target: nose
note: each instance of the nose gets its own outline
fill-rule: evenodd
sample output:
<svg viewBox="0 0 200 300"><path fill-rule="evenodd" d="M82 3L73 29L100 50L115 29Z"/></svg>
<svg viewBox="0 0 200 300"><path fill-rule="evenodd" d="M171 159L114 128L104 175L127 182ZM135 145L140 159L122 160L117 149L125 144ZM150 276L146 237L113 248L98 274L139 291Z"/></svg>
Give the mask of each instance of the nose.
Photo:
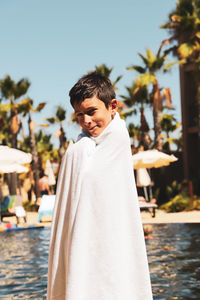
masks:
<svg viewBox="0 0 200 300"><path fill-rule="evenodd" d="M85 114L83 120L84 124L88 125L89 124L91 123L91 116L87 115L88 114Z"/></svg>

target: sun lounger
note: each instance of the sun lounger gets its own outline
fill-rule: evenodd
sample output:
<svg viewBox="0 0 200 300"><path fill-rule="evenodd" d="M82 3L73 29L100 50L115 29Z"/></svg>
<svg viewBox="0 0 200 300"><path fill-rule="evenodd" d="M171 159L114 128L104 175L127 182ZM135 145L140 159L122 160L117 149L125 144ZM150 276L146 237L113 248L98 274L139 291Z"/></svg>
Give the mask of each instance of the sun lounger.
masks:
<svg viewBox="0 0 200 300"><path fill-rule="evenodd" d="M43 195L41 199L40 206L38 212L39 213L38 216L38 222L40 222L42 221L42 217L45 216L51 216L53 215L53 211L55 200L55 195Z"/></svg>
<svg viewBox="0 0 200 300"><path fill-rule="evenodd" d="M21 217L22 218L23 218L25 223L27 221L26 218L26 213L22 205L22 197L19 195L9 195L4 197L2 202L1 203L1 211L0 213L1 217L1 221L3 221L3 219L7 217L11 217L15 216L16 217L17 225L19 222Z"/></svg>
<svg viewBox="0 0 200 300"><path fill-rule="evenodd" d="M149 202L146 201L144 197L140 196L138 196L140 210L142 211L143 210L147 210L151 213L152 217L155 217L156 215L156 208L158 207L156 203L154 202L156 202L155 199L152 199L152 203L151 201Z"/></svg>
<svg viewBox="0 0 200 300"><path fill-rule="evenodd" d="M9 211L12 206L12 203L10 202L10 198L9 196L5 196L4 198L0 200L1 201L0 210L0 218L2 222L5 217L13 217L13 216L17 217L14 211Z"/></svg>

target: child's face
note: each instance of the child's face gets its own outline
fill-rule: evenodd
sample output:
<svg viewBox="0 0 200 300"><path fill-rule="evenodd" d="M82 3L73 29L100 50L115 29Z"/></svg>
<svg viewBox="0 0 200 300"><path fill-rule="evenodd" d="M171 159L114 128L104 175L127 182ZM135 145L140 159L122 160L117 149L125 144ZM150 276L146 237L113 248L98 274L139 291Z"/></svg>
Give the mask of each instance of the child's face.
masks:
<svg viewBox="0 0 200 300"><path fill-rule="evenodd" d="M91 136L96 137L100 135L102 131L106 128L113 118L117 110L117 100L115 99L112 100L108 108L107 109L103 101L99 100L96 96L94 96L90 98L87 98L79 104L75 104L74 107L77 118L80 125L84 130L88 132Z"/></svg>

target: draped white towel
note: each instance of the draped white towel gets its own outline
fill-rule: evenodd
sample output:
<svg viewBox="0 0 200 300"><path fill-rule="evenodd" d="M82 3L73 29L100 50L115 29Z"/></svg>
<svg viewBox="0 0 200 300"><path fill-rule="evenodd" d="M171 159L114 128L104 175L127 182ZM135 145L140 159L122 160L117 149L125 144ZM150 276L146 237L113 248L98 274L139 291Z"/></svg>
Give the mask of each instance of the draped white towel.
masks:
<svg viewBox="0 0 200 300"><path fill-rule="evenodd" d="M144 238L133 172L132 159L130 148L130 139L124 122L117 113L114 119L98 137L89 137L86 133L81 134L78 142L69 147L63 159L59 174L51 234L48 271L48 285L47 300L152 300L152 295L148 265Z"/></svg>

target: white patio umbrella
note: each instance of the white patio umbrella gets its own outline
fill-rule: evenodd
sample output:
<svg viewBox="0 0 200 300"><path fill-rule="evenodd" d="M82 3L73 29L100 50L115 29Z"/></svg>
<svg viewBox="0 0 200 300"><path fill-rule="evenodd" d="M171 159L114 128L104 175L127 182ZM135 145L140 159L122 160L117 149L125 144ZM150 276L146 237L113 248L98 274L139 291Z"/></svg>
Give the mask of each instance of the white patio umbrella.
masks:
<svg viewBox="0 0 200 300"><path fill-rule="evenodd" d="M136 172L136 185L139 187L145 187L151 185L151 179L148 172L145 168L139 168L141 169L137 169Z"/></svg>
<svg viewBox="0 0 200 300"><path fill-rule="evenodd" d="M147 189L147 187L152 185L152 182L148 172L146 168L141 168L136 170L136 185L139 187L143 187L144 191L145 198L148 202L149 199ZM150 194L150 198L152 198L152 194L151 196ZM151 195L152 193L152 192L150 189Z"/></svg>
<svg viewBox="0 0 200 300"><path fill-rule="evenodd" d="M0 173L12 173L14 172L19 173L28 172L28 168L21 164L30 163L32 159L32 155L28 153L26 153L20 150L12 148L10 148L7 146L0 146ZM0 213L1 211L1 202L0 204ZM1 185L0 187L1 189Z"/></svg>
<svg viewBox="0 0 200 300"><path fill-rule="evenodd" d="M17 149L8 147L9 146L0 146L0 165L3 164L23 164L30 163L32 159L32 155L29 153L27 153Z"/></svg>
<svg viewBox="0 0 200 300"><path fill-rule="evenodd" d="M1 162L0 165L0 173L15 173L13 172L20 173L25 173L29 171L30 170L26 167L22 165L15 163L6 164Z"/></svg>
<svg viewBox="0 0 200 300"><path fill-rule="evenodd" d="M132 156L134 169L147 168L157 168L165 166L167 166L171 163L177 161L177 158L173 155L169 155L157 150L148 150L146 151L141 151L137 153Z"/></svg>
<svg viewBox="0 0 200 300"><path fill-rule="evenodd" d="M152 185L150 177L146 169L147 168L157 168L165 166L168 166L169 164L178 160L174 155L169 155L155 149L153 150L141 151L137 153L132 156L134 169L136 169L136 175L137 173L136 182L137 186L144 187L144 191L145 195L148 201L148 196L146 188L148 186L150 186L150 200L152 197L152 191L151 187Z"/></svg>

